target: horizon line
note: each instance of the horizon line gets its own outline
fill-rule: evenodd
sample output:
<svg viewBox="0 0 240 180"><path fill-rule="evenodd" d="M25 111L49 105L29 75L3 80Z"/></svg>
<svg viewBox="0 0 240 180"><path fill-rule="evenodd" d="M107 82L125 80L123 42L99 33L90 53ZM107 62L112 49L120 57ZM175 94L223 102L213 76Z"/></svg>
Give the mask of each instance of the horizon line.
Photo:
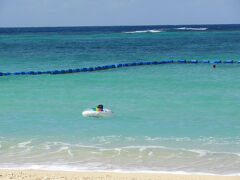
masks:
<svg viewBox="0 0 240 180"><path fill-rule="evenodd" d="M3 27L5 26L1 27L0 25L0 29L7 28L57 28L74 27L127 27L131 26L135 27L148 26L189 26L194 25L194 26L198 25L196 26L205 25L240 25L240 24L230 23L224 24L226 23L214 24L209 23L205 24L163 24L159 25L155 24L149 25L79 25L63 26L9 26Z"/></svg>

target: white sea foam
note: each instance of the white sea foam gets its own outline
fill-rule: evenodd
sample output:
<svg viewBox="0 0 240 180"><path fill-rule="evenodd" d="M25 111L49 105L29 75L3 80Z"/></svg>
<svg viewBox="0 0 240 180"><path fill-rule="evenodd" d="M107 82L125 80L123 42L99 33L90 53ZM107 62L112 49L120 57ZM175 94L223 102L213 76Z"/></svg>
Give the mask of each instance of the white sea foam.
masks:
<svg viewBox="0 0 240 180"><path fill-rule="evenodd" d="M111 141L112 140L114 139L115 140L123 138L120 136L96 136L98 137L93 137L92 140L94 141L98 141L100 143L105 144L109 144Z"/></svg>
<svg viewBox="0 0 240 180"><path fill-rule="evenodd" d="M175 29L182 30L187 30L200 31L204 31L208 29L209 28L198 28L184 27L180 27L182 28L177 28Z"/></svg>
<svg viewBox="0 0 240 180"><path fill-rule="evenodd" d="M135 138L131 137L126 137L126 140L129 141L135 141Z"/></svg>
<svg viewBox="0 0 240 180"><path fill-rule="evenodd" d="M49 150L51 146L49 144L45 144L47 145L44 145L44 149L47 150Z"/></svg>
<svg viewBox="0 0 240 180"><path fill-rule="evenodd" d="M148 154L148 156L152 156L153 154L153 152L151 150Z"/></svg>
<svg viewBox="0 0 240 180"><path fill-rule="evenodd" d="M70 145L71 145L71 144L63 142L59 142L57 141L55 142L49 142L50 144L57 145L68 145L66 146Z"/></svg>
<svg viewBox="0 0 240 180"><path fill-rule="evenodd" d="M73 153L68 149L67 151L70 156L73 157L74 157Z"/></svg>
<svg viewBox="0 0 240 180"><path fill-rule="evenodd" d="M64 147L60 147L56 152L59 152L64 151L69 149L69 147L65 146Z"/></svg>
<svg viewBox="0 0 240 180"><path fill-rule="evenodd" d="M63 146L65 147L59 147L61 148L57 150L56 153L64 151L66 151L70 157L73 157L74 156L72 152L71 151L68 146Z"/></svg>
<svg viewBox="0 0 240 180"><path fill-rule="evenodd" d="M154 33L165 32L163 30L153 29L149 30L140 30L136 31L124 32L125 33L131 34L140 33Z"/></svg>
<svg viewBox="0 0 240 180"><path fill-rule="evenodd" d="M208 154L222 154L236 156L240 156L240 153L236 152L229 152L221 151L223 152L219 151L212 151L206 150L192 149L183 149L185 148L181 149L182 151L191 152L199 154L200 157L202 157Z"/></svg>
<svg viewBox="0 0 240 180"><path fill-rule="evenodd" d="M202 157L208 154L225 154L237 156L240 156L240 153L236 152L226 152L216 151L212 151L201 149L193 149L177 148L173 148L162 146L123 146L125 147L113 148L101 148L97 150L102 151L112 151L110 150L118 151L119 154L122 151L120 150L135 149L139 151L139 152L148 151L153 152L149 150L156 149L168 150L174 152L190 152L195 153L199 155L199 157Z"/></svg>
<svg viewBox="0 0 240 180"><path fill-rule="evenodd" d="M190 149L182 149L182 150L195 153L199 154L199 157L203 157L204 156L211 151L202 150Z"/></svg>
<svg viewBox="0 0 240 180"><path fill-rule="evenodd" d="M17 144L17 147L20 148L25 148L26 146L27 145L32 143L32 140L27 141L23 142Z"/></svg>
<svg viewBox="0 0 240 180"><path fill-rule="evenodd" d="M150 137L146 136L145 135L144 140L148 141L152 141L152 142L156 141L162 142L166 141L167 142L171 141L174 142L185 142L194 143L198 142L202 144L209 145L239 145L240 143L240 137L228 138L224 138L206 137L201 137L194 139L196 138L182 137L181 138L175 137Z"/></svg>
<svg viewBox="0 0 240 180"><path fill-rule="evenodd" d="M102 172L109 173L113 172L122 173L144 173L163 174L173 174L192 175L211 175L230 176L240 176L240 173L236 172L237 173L224 173L226 174L218 173L196 172L180 171L166 171L168 170L162 171L147 170L131 169L127 169L129 170L118 168L120 169L113 169L111 170L98 168L100 167L104 167L102 163L89 163L88 166L84 167L85 166L78 167L69 165L59 164L41 164L43 165L37 164L29 164L18 166L20 165L10 164L6 164L0 165L0 169L9 170L44 170L61 171L70 172L68 171L75 172ZM89 168L91 167L99 167L97 168Z"/></svg>
<svg viewBox="0 0 240 180"><path fill-rule="evenodd" d="M176 138L178 137L151 137L145 136L144 139L148 141L170 141L168 140L175 141L191 141L192 139L188 137Z"/></svg>
<svg viewBox="0 0 240 180"><path fill-rule="evenodd" d="M73 146L80 148L84 148L95 149L99 147L95 144L96 145L87 145L77 144Z"/></svg>
<svg viewBox="0 0 240 180"><path fill-rule="evenodd" d="M121 148L126 149L139 149L141 151L148 149L169 149L167 147L163 146L126 146Z"/></svg>
<svg viewBox="0 0 240 180"><path fill-rule="evenodd" d="M171 171L178 170L189 171L198 171L198 167L200 167L199 171L214 172L214 173L229 172L235 172L236 167L239 165L239 152L221 152L220 149L212 148L208 148L210 145L205 146L207 141L211 144L220 143L227 141L224 138L204 137L193 139L184 137L180 138L171 137L167 138L140 137L127 138L123 136L110 136L106 137L102 136L90 142L67 143L58 141L48 142L38 142L26 141L18 143L15 143L15 146L20 148L11 149L4 155L2 155L6 160L0 163L0 169L5 162L9 162L9 158L11 163L24 162L24 164L18 166L31 166L30 163L38 169L38 167L45 163L49 163L49 165L45 165L49 170L51 165L53 165L57 168L68 167L71 171L75 170L79 171L84 170L106 170L113 171L117 170L121 171L130 170L135 171L135 167L139 171L144 170L158 172L161 170L167 170ZM229 168L221 167L218 163L222 161L222 157L225 157ZM216 168L210 165L204 169L207 160L214 158L213 163L217 166ZM191 143L197 141L196 143L200 142L204 142L204 146L189 146L189 140L191 145ZM121 164L115 161L116 157L121 161ZM166 167L159 167L159 164L166 164ZM186 157L193 160L191 161L185 161ZM199 162L194 167L191 165L195 162ZM62 164L55 164L59 159ZM144 138L144 146L142 142L138 142ZM229 159L233 159L233 161L229 163ZM185 163L183 168L181 161ZM103 169L98 163L102 163ZM105 142L100 145L99 141ZM176 159L180 162L176 164ZM113 164L108 164L111 160ZM29 148L34 145L33 149ZM28 148L29 152L25 152ZM233 141L231 137L229 140ZM105 144L107 142L111 144ZM147 158L148 160L144 162Z"/></svg>

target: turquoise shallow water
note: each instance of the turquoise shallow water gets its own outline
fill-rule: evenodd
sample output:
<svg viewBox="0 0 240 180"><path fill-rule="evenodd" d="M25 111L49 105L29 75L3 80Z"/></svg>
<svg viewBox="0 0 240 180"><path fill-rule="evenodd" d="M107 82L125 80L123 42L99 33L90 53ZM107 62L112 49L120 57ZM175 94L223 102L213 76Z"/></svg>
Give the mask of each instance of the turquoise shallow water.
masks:
<svg viewBox="0 0 240 180"><path fill-rule="evenodd" d="M179 171L193 173L239 174L240 161L239 104L240 99L239 88L239 74L240 64L220 64L215 70L208 64L161 64L156 65L120 68L103 71L57 75L21 76L11 76L1 77L0 114L0 168L21 168L64 169L77 170L138 171L174 172ZM43 29L1 29L0 40L0 71L5 72L36 70L49 70L101 65L114 63L144 60L179 59L229 59L238 60L240 28L228 26L208 26L206 31L194 30L180 30L175 27L115 27L97 28ZM110 118L85 118L80 114L84 109L98 105L103 103L105 107L113 110L114 116ZM136 32L150 29L159 30L155 33L145 32Z"/></svg>

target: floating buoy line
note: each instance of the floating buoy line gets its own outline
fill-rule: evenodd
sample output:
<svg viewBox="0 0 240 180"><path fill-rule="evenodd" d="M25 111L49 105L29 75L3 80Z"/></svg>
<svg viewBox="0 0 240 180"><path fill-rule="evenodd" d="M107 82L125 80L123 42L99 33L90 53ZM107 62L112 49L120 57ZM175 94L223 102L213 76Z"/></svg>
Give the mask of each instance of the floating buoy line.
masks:
<svg viewBox="0 0 240 180"><path fill-rule="evenodd" d="M82 72L87 72L94 71L105 70L115 68L119 68L132 66L151 65L164 64L171 63L186 64L184 63L196 64L200 63L207 64L231 64L240 64L240 61L226 60L225 61L217 60L212 61L208 60L204 60L200 61L196 60L180 60L176 61L172 60L165 60L161 61L149 61L139 62L125 63L113 64L100 66L92 67L87 67L71 69L62 70L42 71L31 71L23 72L25 71L19 72L0 72L0 76L19 75L33 75L50 74L54 75L59 74L75 73Z"/></svg>

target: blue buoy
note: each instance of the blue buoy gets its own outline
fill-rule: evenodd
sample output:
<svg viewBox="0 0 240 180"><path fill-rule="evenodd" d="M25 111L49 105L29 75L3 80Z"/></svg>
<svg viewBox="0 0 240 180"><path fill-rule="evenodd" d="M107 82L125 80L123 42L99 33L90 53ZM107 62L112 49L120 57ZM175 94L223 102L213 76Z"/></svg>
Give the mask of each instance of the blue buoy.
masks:
<svg viewBox="0 0 240 180"><path fill-rule="evenodd" d="M108 65L101 66L105 69L108 69L109 68Z"/></svg>
<svg viewBox="0 0 240 180"><path fill-rule="evenodd" d="M198 61L196 60L190 60L190 63L198 63Z"/></svg>
<svg viewBox="0 0 240 180"><path fill-rule="evenodd" d="M167 63L167 61L160 61L157 63L162 64Z"/></svg>
<svg viewBox="0 0 240 180"><path fill-rule="evenodd" d="M186 60L178 60L178 63L186 63Z"/></svg>
<svg viewBox="0 0 240 180"><path fill-rule="evenodd" d="M34 71L28 71L27 74L32 75L36 74L35 73Z"/></svg>
<svg viewBox="0 0 240 180"><path fill-rule="evenodd" d="M80 72L80 69L78 68L74 69L73 68L73 72Z"/></svg>
<svg viewBox="0 0 240 180"><path fill-rule="evenodd" d="M109 68L116 68L115 64L108 65L111 67Z"/></svg>
<svg viewBox="0 0 240 180"><path fill-rule="evenodd" d="M13 73L7 72L2 74L6 76L8 75L11 75Z"/></svg>
<svg viewBox="0 0 240 180"><path fill-rule="evenodd" d="M123 67L123 64L117 64L117 67Z"/></svg>
<svg viewBox="0 0 240 180"><path fill-rule="evenodd" d="M84 72L87 71L87 68L81 68L80 70Z"/></svg>
<svg viewBox="0 0 240 180"><path fill-rule="evenodd" d="M204 60L201 62L205 63L209 63L211 61L207 60Z"/></svg>
<svg viewBox="0 0 240 180"><path fill-rule="evenodd" d="M221 63L221 60L213 60L215 61L211 61L210 63Z"/></svg>
<svg viewBox="0 0 240 180"><path fill-rule="evenodd" d="M56 70L52 71L52 74L60 74L60 71L59 70Z"/></svg>
<svg viewBox="0 0 240 180"><path fill-rule="evenodd" d="M88 66L87 71L93 71L94 70L93 67L89 67Z"/></svg>
<svg viewBox="0 0 240 180"><path fill-rule="evenodd" d="M135 63L138 65L143 65L143 62L137 62L139 63Z"/></svg>
<svg viewBox="0 0 240 180"><path fill-rule="evenodd" d="M134 66L138 65L134 62L129 64L132 66Z"/></svg>
<svg viewBox="0 0 240 180"><path fill-rule="evenodd" d="M17 75L21 75L21 73L19 72L15 72L12 74Z"/></svg>
<svg viewBox="0 0 240 180"><path fill-rule="evenodd" d="M165 60L165 63L173 63L175 61L171 60Z"/></svg>
<svg viewBox="0 0 240 180"><path fill-rule="evenodd" d="M131 64L127 63L124 63L123 66L129 66Z"/></svg>
<svg viewBox="0 0 240 180"><path fill-rule="evenodd" d="M233 63L233 60L227 60L225 61L223 62L225 63Z"/></svg>
<svg viewBox="0 0 240 180"><path fill-rule="evenodd" d="M96 66L95 69L96 70L100 70L103 69L99 66Z"/></svg>
<svg viewBox="0 0 240 180"><path fill-rule="evenodd" d="M152 64L158 64L158 61L152 61Z"/></svg>

